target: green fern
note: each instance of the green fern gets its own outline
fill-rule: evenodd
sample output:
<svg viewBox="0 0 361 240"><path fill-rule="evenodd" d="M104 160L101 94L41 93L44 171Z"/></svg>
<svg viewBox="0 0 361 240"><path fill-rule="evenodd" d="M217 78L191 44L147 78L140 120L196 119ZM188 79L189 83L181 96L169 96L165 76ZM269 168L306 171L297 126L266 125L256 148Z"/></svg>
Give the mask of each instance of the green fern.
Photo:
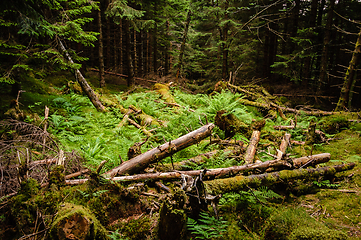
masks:
<svg viewBox="0 0 361 240"><path fill-rule="evenodd" d="M222 220L222 218L218 219L204 212L199 213L199 218L197 221L191 218L188 218L187 223L187 227L188 231L190 231L192 235L195 235L195 239L214 239L221 238L227 230L228 226L229 225L227 221Z"/></svg>

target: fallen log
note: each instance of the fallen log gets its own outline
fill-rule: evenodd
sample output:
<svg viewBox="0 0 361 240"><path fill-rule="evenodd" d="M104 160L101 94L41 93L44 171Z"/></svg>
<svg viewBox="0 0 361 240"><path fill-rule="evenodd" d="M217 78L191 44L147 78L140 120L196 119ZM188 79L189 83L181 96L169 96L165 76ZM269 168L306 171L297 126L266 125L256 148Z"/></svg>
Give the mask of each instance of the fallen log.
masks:
<svg viewBox="0 0 361 240"><path fill-rule="evenodd" d="M283 107L271 102L269 104L265 103L255 102L244 99L239 99L237 100L243 104L256 107L267 109L269 110L270 109L273 107L279 109L284 112L290 112L294 113L299 114L303 113L307 115L321 116L325 116L332 115L340 114L340 112L330 112L319 110L313 110L309 111L305 110L299 110L287 107Z"/></svg>
<svg viewBox="0 0 361 240"><path fill-rule="evenodd" d="M176 152L188 147L211 135L211 132L215 125L212 122L206 125L177 139L174 140L152 149L127 161L123 163L119 166L105 173L113 177L117 175L129 174L133 173L138 172L145 169L149 164L154 163L162 159L172 155Z"/></svg>
<svg viewBox="0 0 361 240"><path fill-rule="evenodd" d="M236 174L242 171L258 169L266 169L270 167L285 167L289 166L282 161L274 160L266 161L266 162L250 164L239 166L235 166L227 168L209 169L206 172L205 177L218 178ZM195 176L200 176L198 175L205 170L192 170L190 171L180 171L168 172L150 173L140 174L129 176L112 177L111 180L116 181L123 181L127 182L132 181L143 181L148 179L155 180L169 180L180 179L182 175ZM312 166L322 163L326 162L330 160L330 153L323 153L321 154L313 155L313 156L297 158L292 160L294 166L301 166L308 162L311 158L313 161ZM76 185L84 183L89 179L77 179L75 180L66 180L66 185Z"/></svg>
<svg viewBox="0 0 361 240"><path fill-rule="evenodd" d="M250 187L256 188L262 186L268 186L280 182L285 182L306 177L309 178L317 178L321 176L329 175L333 175L338 172L345 171L352 169L355 165L355 163L346 163L348 164L337 165L328 167L314 168L304 169L288 170L284 170L279 172L275 172L256 175L244 176L238 176L230 178L221 179L217 179L210 181L204 181L205 187L209 193L214 194L212 195L223 194L229 192L238 192L247 188Z"/></svg>
<svg viewBox="0 0 361 240"><path fill-rule="evenodd" d="M169 86L164 84L158 83L156 83L153 87L153 88L157 93L161 95L162 99L167 103L172 104L176 104L176 102L174 98L170 93L169 90L170 92ZM173 105L173 106L177 107L174 105Z"/></svg>

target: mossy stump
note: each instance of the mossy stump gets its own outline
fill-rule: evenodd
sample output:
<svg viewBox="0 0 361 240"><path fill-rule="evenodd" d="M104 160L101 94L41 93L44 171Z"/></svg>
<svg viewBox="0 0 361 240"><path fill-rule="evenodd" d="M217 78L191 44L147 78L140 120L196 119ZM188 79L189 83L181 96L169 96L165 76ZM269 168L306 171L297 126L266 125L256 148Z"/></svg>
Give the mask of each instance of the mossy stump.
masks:
<svg viewBox="0 0 361 240"><path fill-rule="evenodd" d="M55 220L52 225L50 229L50 239L56 240L67 239L88 240L95 239L100 240L107 239L106 230L95 217L91 214L89 210L81 206L66 203L59 211Z"/></svg>
<svg viewBox="0 0 361 240"><path fill-rule="evenodd" d="M185 213L183 209L179 209L175 208L175 205L171 204L167 199L162 205L160 212L159 223L158 227L159 239L162 240L167 240L171 239L174 240L178 240L185 239L186 235L186 224L187 218Z"/></svg>

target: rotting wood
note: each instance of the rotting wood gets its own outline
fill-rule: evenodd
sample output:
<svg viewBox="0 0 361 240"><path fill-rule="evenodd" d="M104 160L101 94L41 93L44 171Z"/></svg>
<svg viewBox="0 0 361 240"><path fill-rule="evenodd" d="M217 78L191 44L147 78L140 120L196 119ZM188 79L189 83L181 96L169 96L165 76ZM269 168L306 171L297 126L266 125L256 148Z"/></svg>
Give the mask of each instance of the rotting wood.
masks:
<svg viewBox="0 0 361 240"><path fill-rule="evenodd" d="M154 90L159 94L160 94L163 100L167 103L171 104L175 104L176 102L174 98L170 93L169 90L170 90L168 85L163 84L159 83L157 83L153 86L153 90ZM174 105L172 105L175 107L178 107Z"/></svg>
<svg viewBox="0 0 361 240"><path fill-rule="evenodd" d="M255 130L254 132L253 130L252 136L250 140L249 144L246 151L245 157L244 159L246 164L254 163L253 162L256 151L258 143L260 139L261 132L257 130Z"/></svg>
<svg viewBox="0 0 361 240"><path fill-rule="evenodd" d="M346 164L338 165L327 167L313 168L303 169L287 170L283 170L279 172L266 173L257 175L243 176L238 176L230 178L217 179L210 181L204 181L207 191L214 195L222 193L223 194L229 192L238 192L247 188L250 187L258 188L256 187L271 185L279 182L288 181L299 179L306 177L312 177L317 178L321 176L329 175L333 175L338 172L345 171L352 169L355 165L355 163L348 163Z"/></svg>
<svg viewBox="0 0 361 240"><path fill-rule="evenodd" d="M152 149L140 155L125 162L119 166L105 173L113 177L117 175L127 174L138 172L145 169L149 164L154 163L162 159L172 155L176 152L188 147L211 135L211 132L215 125L212 122L198 129L179 138Z"/></svg>
<svg viewBox="0 0 361 240"><path fill-rule="evenodd" d="M244 99L239 99L236 101L238 101L243 104L261 108L268 109L268 110L272 108L273 107L275 107L283 111L284 112L290 112L294 113L299 114L303 113L307 115L321 116L325 116L332 115L340 114L340 112L330 112L319 110L313 110L309 111L305 110L299 110L287 107L278 106L277 104L270 102L269 104L265 103L255 102Z"/></svg>
<svg viewBox="0 0 361 240"><path fill-rule="evenodd" d="M225 168L211 169L207 169L206 174L203 176L206 177L219 178L237 174L237 173L248 170L273 168L288 167L283 161L272 160L269 161L244 165ZM190 171L179 171L167 172L149 173L139 174L128 176L124 176L109 178L114 181L123 181L127 182L132 181L142 181L150 179L159 181L160 180L169 180L180 179L182 175L193 176L200 176L198 175L205 170L192 170ZM293 159L293 166L298 167L303 165L311 160L312 160L312 166L322 163L324 163L330 160L330 153L323 153L321 154ZM89 179L77 179L75 180L67 180L66 183L68 185L76 185L84 183Z"/></svg>

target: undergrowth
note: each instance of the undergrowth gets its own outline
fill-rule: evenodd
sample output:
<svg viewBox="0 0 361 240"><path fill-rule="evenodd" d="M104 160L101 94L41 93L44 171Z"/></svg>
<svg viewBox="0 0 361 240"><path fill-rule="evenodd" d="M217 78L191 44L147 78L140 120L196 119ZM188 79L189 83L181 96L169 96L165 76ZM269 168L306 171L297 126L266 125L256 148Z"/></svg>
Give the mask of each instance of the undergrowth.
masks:
<svg viewBox="0 0 361 240"><path fill-rule="evenodd" d="M193 95L185 93L176 88L171 88L172 93L176 101L181 107L173 108L163 102L158 94L152 91L137 92L130 94L120 92L116 94L103 96L110 101L114 101L126 109L132 105L158 120L162 127L146 126L148 130L154 130L151 137L146 136L141 130L130 124L118 127L124 116L116 107L109 107L106 113L97 112L87 97L73 93L65 94L29 104L29 108L41 115L40 107L46 105L50 106L49 123L49 130L61 143L65 151L77 150L83 156L89 168L95 169L103 160L108 160L102 171L114 168L127 158L128 149L136 142L142 142L147 139L141 150L143 152L180 137L200 127L208 122L214 122L216 113L221 110L226 110L227 114L232 114L248 125L264 117L256 108L244 106L238 100L242 95L229 92L216 93L212 95L198 94ZM358 225L361 217L356 213L359 198L349 201L337 193L327 192L341 187L358 186L359 175L354 182L342 183L321 179L312 183L319 191L317 196L323 205L337 213L332 213L335 218L312 218L309 213L300 208L296 208L292 196L281 197L275 189L271 190L265 187L238 192L225 193L219 201L219 217L209 213L201 213L199 219L189 219L187 224L190 237L196 239L307 239L303 236L309 236L321 239L306 225L310 223L331 239L345 239L345 234L329 230L340 226L343 222L339 219L351 212L354 217L347 220L347 224ZM359 139L361 131L359 125L346 123L347 118L321 118L302 114L297 117L297 128L288 131L292 136L292 140L305 141L310 121L317 122L317 129L324 129L327 138L334 138L339 145L347 145L347 150L326 143L289 147L287 153L291 156L301 156L330 151L332 157L331 164L347 161L361 162L360 144L354 139ZM104 188L83 188L71 191L70 197L74 203L88 205L102 222L109 222L113 217L111 213L113 207L126 211L130 207L112 196L113 190ZM275 154L284 133L273 128L276 125L290 125L294 117L290 115L286 121L280 117L266 119L259 146L264 152L258 151L257 158L263 162L274 158L270 155ZM130 220L126 223L119 223L109 237L113 239L137 239L151 227L152 223L148 217L143 216L138 220ZM192 167L196 169L228 167L243 164L237 157L228 157L228 149L219 152L202 165ZM218 148L215 144L210 145L208 141L203 141L172 155L175 163ZM52 207L50 203L65 196L43 195L50 202L44 205L47 209ZM212 133L212 138L224 138L224 132L216 127ZM244 135L237 133L233 138L248 144L249 138ZM288 207L282 208L280 203L289 200ZM131 198L131 202L140 200L137 196ZM171 158L166 158L161 163L169 163ZM104 208L110 211L103 215ZM0 222L5 217L0 214ZM332 198L329 203L324 199ZM344 130L348 126L352 130ZM106 208L104 202L109 203ZM142 230L136 231L142 226Z"/></svg>

